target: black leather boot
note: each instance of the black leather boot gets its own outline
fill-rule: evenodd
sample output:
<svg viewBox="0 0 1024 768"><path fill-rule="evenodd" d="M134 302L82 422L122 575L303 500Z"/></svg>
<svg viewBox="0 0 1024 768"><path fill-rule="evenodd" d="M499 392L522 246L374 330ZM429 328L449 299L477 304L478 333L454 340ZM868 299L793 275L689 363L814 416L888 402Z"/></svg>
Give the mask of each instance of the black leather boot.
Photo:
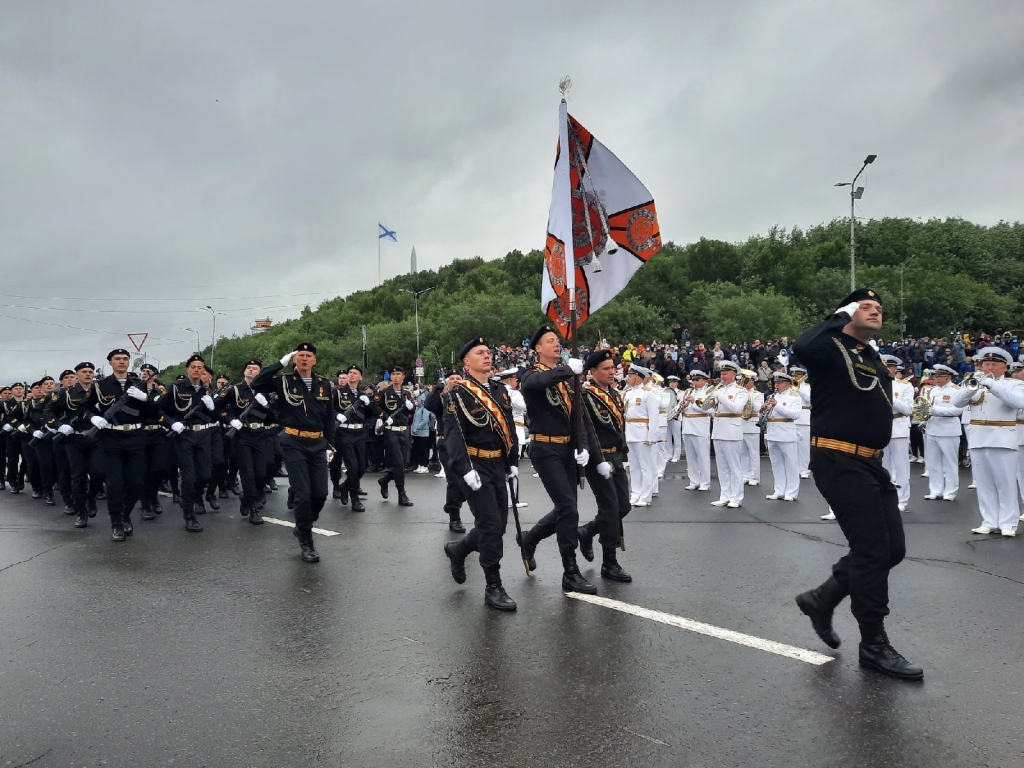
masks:
<svg viewBox="0 0 1024 768"><path fill-rule="evenodd" d="M390 479L390 471L381 476L377 481L380 488L382 498L386 500L389 496L388 484Z"/></svg>
<svg viewBox="0 0 1024 768"><path fill-rule="evenodd" d="M586 580L582 575L577 564L574 550L569 550L562 553L563 571L562 584L563 590L579 592L587 594L596 594L597 590L595 586Z"/></svg>
<svg viewBox="0 0 1024 768"><path fill-rule="evenodd" d="M861 626L861 633L862 637L859 649L859 662L861 666L869 668L889 676L908 681L923 681L923 669L913 665L891 646L882 625L876 627Z"/></svg>
<svg viewBox="0 0 1024 768"><path fill-rule="evenodd" d="M249 523L253 525L260 525L264 524L264 520L255 506L249 506L248 511Z"/></svg>
<svg viewBox="0 0 1024 768"><path fill-rule="evenodd" d="M150 505L149 501L142 501L142 507L141 520L154 520L155 516Z"/></svg>
<svg viewBox="0 0 1024 768"><path fill-rule="evenodd" d="M368 492L367 492L360 487L359 486L356 490L356 494L361 497L365 497L368 496Z"/></svg>
<svg viewBox="0 0 1024 768"><path fill-rule="evenodd" d="M75 514L75 510L73 505L65 503L63 511L65 515L70 515Z"/></svg>
<svg viewBox="0 0 1024 768"><path fill-rule="evenodd" d="M516 541L521 547L523 555L527 559L527 564L531 572L536 570L537 566L535 558L535 552L537 544L531 536L532 530L523 532L522 539L517 532Z"/></svg>
<svg viewBox="0 0 1024 768"><path fill-rule="evenodd" d="M181 499L180 492L174 491L172 494L172 504L181 504Z"/></svg>
<svg viewBox="0 0 1024 768"><path fill-rule="evenodd" d="M75 523L75 528L83 528L87 527L88 521L88 514L84 507L79 508L77 516Z"/></svg>
<svg viewBox="0 0 1024 768"><path fill-rule="evenodd" d="M833 629L832 620L835 607L844 599L847 593L834 578L830 578L817 588L803 593L795 598L796 603L802 612L810 618L814 631L825 644L834 649L840 647L841 641Z"/></svg>
<svg viewBox="0 0 1024 768"><path fill-rule="evenodd" d="M203 498L200 496L197 501L192 508L193 514L198 515L204 515L208 513L204 505Z"/></svg>
<svg viewBox="0 0 1024 768"><path fill-rule="evenodd" d="M150 501L150 507L155 515L160 515L164 512L162 506L159 501L158 497L154 495Z"/></svg>
<svg viewBox="0 0 1024 768"><path fill-rule="evenodd" d="M501 582L499 569L497 566L485 569L486 586L485 591L485 604L502 611L515 611L517 607L516 603L510 598L504 589Z"/></svg>
<svg viewBox="0 0 1024 768"><path fill-rule="evenodd" d="M211 509L214 511L219 511L220 507L218 499L218 495L215 487L210 487L206 492L205 499L209 504Z"/></svg>
<svg viewBox="0 0 1024 768"><path fill-rule="evenodd" d="M468 553L463 553L462 541L447 542L443 548L445 553L450 560L451 573L456 583L460 584L465 583L466 579L465 562Z"/></svg>
<svg viewBox="0 0 1024 768"><path fill-rule="evenodd" d="M46 506L55 506L55 502L54 495L52 490L44 490L44 502Z"/></svg>
<svg viewBox="0 0 1024 768"><path fill-rule="evenodd" d="M351 500L351 510L354 512L365 512L365 507L357 493L358 492L353 491L348 494Z"/></svg>
<svg viewBox="0 0 1024 768"><path fill-rule="evenodd" d="M275 478L271 477L267 484L271 491L274 492L279 490L279 486L276 482Z"/></svg>
<svg viewBox="0 0 1024 768"><path fill-rule="evenodd" d="M414 506L413 502L409 498L405 492L404 488L398 490L398 505L404 507L410 507Z"/></svg>
<svg viewBox="0 0 1024 768"><path fill-rule="evenodd" d="M344 492L340 486L335 486L333 492L333 499L343 500L343 504L347 500Z"/></svg>
<svg viewBox="0 0 1024 768"><path fill-rule="evenodd" d="M89 518L94 518L97 513L96 501L94 499L87 501L87 510Z"/></svg>
<svg viewBox="0 0 1024 768"><path fill-rule="evenodd" d="M122 517L122 525L126 536L131 536L134 530L132 522L129 514L124 514Z"/></svg>
<svg viewBox="0 0 1024 768"><path fill-rule="evenodd" d="M449 529L451 532L463 534L467 531L466 530L459 516L450 516Z"/></svg>
<svg viewBox="0 0 1024 768"><path fill-rule="evenodd" d="M312 531L307 530L299 532L299 540L301 551L301 560L311 563L320 561L320 555L316 552L313 541Z"/></svg>
<svg viewBox="0 0 1024 768"><path fill-rule="evenodd" d="M603 547L603 561L601 569L601 573L602 577L612 580L627 583L632 582L632 576L621 568L616 559L616 551L614 547Z"/></svg>
<svg viewBox="0 0 1024 768"><path fill-rule="evenodd" d="M126 537L125 530L120 520L116 521L112 521L112 541L117 542L124 542Z"/></svg>
<svg viewBox="0 0 1024 768"><path fill-rule="evenodd" d="M249 513L251 508L254 512L255 508L251 506L248 502L242 501L239 508L239 512L242 517L246 517Z"/></svg>
<svg viewBox="0 0 1024 768"><path fill-rule="evenodd" d="M218 495L219 499L225 499L229 498L228 490L227 489L226 484L222 484L218 490Z"/></svg>
<svg viewBox="0 0 1024 768"><path fill-rule="evenodd" d="M293 491L290 486L287 492L287 500L286 505L288 510L293 510L295 505L294 499L294 495Z"/></svg>
<svg viewBox="0 0 1024 768"><path fill-rule="evenodd" d="M579 550L586 561L591 562L594 560L595 556L593 545L594 532L591 529L591 523L577 528L579 543Z"/></svg>
<svg viewBox="0 0 1024 768"><path fill-rule="evenodd" d="M235 479L230 486L230 490L233 495L237 496L241 496L242 490L240 485L239 480Z"/></svg>
<svg viewBox="0 0 1024 768"><path fill-rule="evenodd" d="M191 507L185 506L183 510L186 531L191 532L202 532L203 530L196 517L194 511Z"/></svg>

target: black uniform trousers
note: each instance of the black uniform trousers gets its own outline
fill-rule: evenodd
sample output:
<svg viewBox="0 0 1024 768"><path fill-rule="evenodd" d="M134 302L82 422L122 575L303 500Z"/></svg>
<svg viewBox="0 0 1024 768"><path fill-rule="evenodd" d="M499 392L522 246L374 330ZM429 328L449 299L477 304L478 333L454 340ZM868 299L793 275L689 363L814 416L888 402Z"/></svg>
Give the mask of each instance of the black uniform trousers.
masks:
<svg viewBox="0 0 1024 768"><path fill-rule="evenodd" d="M2 486L7 476L7 462L8 438L6 433L0 432L0 486Z"/></svg>
<svg viewBox="0 0 1024 768"><path fill-rule="evenodd" d="M530 534L537 542L555 534L560 552L574 552L578 545L577 466L574 457L574 443L561 444L532 441L530 448L530 460L555 508L537 522Z"/></svg>
<svg viewBox="0 0 1024 768"><path fill-rule="evenodd" d="M211 467L209 475L204 485L208 485L208 492L215 493L217 488L227 480L227 468L223 428L219 425L210 428L210 455Z"/></svg>
<svg viewBox="0 0 1024 768"><path fill-rule="evenodd" d="M902 518L898 508L897 491L880 460L859 457L833 450L811 447L810 466L817 487L835 514L838 523L849 543L850 552L833 565L833 576L843 589L850 594L852 613L861 625L873 628L882 623L888 612L888 572L904 558L906 550Z"/></svg>
<svg viewBox="0 0 1024 768"><path fill-rule="evenodd" d="M212 427L198 431L191 430L186 427L185 431L173 438L176 456L181 473L181 498L183 513L188 511L201 500L203 489L210 479L212 462L211 457L212 431L219 427Z"/></svg>
<svg viewBox="0 0 1024 768"><path fill-rule="evenodd" d="M121 522L126 502L137 498L141 492L145 469L144 434L141 429L126 431L103 429L99 435L107 492L107 504L112 524Z"/></svg>
<svg viewBox="0 0 1024 768"><path fill-rule="evenodd" d="M22 452L23 442L20 434L16 431L5 435L7 468L7 482L13 487L24 488L26 469Z"/></svg>
<svg viewBox="0 0 1024 768"><path fill-rule="evenodd" d="M445 472L446 482L446 497L443 509L451 520L461 520L461 507L466 500L466 491L467 487L455 474L449 464L446 442L443 437L438 436L437 451L439 461Z"/></svg>
<svg viewBox="0 0 1024 768"><path fill-rule="evenodd" d="M596 517L586 526L591 533L597 531L602 548L614 548L619 545L623 530L622 519L627 516L631 508L629 501L629 481L628 470L623 467L622 454L617 452L613 454L602 454L603 458L613 466L612 478L606 479L599 474L593 462L586 467L585 475L596 500L598 509Z"/></svg>
<svg viewBox="0 0 1024 768"><path fill-rule="evenodd" d="M49 438L52 445L58 487L63 503L69 506L73 504L72 496L70 470L66 449L67 443L66 436L59 434Z"/></svg>
<svg viewBox="0 0 1024 768"><path fill-rule="evenodd" d="M42 439L36 439L34 445L26 444L27 452L34 458L30 467L30 476L37 478L32 483L34 490L40 490L51 492L57 480L56 469L52 440L52 436Z"/></svg>
<svg viewBox="0 0 1024 768"><path fill-rule="evenodd" d="M340 484L343 492L354 493L360 486L360 481L366 470L367 466L365 443L365 432L364 428L354 429L349 429L344 425L339 425L335 433L337 450L334 458L343 460L346 471L346 479ZM332 474L332 479L337 486L337 481Z"/></svg>
<svg viewBox="0 0 1024 768"><path fill-rule="evenodd" d="M268 472L272 469L274 448L274 435L267 429L246 427L237 432L232 440L242 489L241 505L255 505L268 478Z"/></svg>
<svg viewBox="0 0 1024 768"><path fill-rule="evenodd" d="M506 466L503 458L489 459L473 458L473 466L480 476L482 484L480 490L472 491L461 477L457 481L463 490L474 518L474 527L456 544L460 555L464 556L474 551L479 552L479 563L482 569L498 571L503 552L503 537L506 529L508 516L508 491Z"/></svg>
<svg viewBox="0 0 1024 768"><path fill-rule="evenodd" d="M381 440L391 460L392 465L385 473L380 482L382 486L393 479L398 492L404 492L405 486L405 472L410 456L411 443L409 429L405 428L400 431L396 431L392 428L385 427Z"/></svg>
<svg viewBox="0 0 1024 768"><path fill-rule="evenodd" d="M145 430L146 477L143 500L151 504L157 501L157 496L161 482L168 476L169 468L169 455L170 451L169 440L166 431L162 428Z"/></svg>
<svg viewBox="0 0 1024 768"><path fill-rule="evenodd" d="M94 498L103 481L103 465L98 434L88 438L83 434L76 434L67 437L64 441L71 479L71 490L72 504L76 512L84 512L88 501ZM93 482L90 489L90 477Z"/></svg>
<svg viewBox="0 0 1024 768"><path fill-rule="evenodd" d="M289 488L294 505L293 512L297 529L301 531L309 531L318 517L328 497L327 441L322 437L314 439L282 434L281 445L289 481Z"/></svg>

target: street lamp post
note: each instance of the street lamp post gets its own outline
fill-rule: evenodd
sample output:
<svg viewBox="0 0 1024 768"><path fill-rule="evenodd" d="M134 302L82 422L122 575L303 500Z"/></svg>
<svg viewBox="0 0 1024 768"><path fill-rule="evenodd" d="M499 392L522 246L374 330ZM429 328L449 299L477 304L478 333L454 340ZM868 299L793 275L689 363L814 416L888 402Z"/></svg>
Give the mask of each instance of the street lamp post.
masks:
<svg viewBox="0 0 1024 768"><path fill-rule="evenodd" d="M216 316L220 315L224 315L224 313L216 312L211 306L207 305L196 309L201 311L205 311L210 313L212 320L212 339L211 352L210 367L215 370L216 332Z"/></svg>
<svg viewBox="0 0 1024 768"><path fill-rule="evenodd" d="M901 338L906 338L906 316L904 312L904 269L907 264L917 256L912 255L899 265L900 275L900 326Z"/></svg>
<svg viewBox="0 0 1024 768"><path fill-rule="evenodd" d="M415 326L416 338L417 359L420 359L420 334L418 320L418 300L419 296L434 289L436 287L431 287L418 291L413 291L405 289L397 289L401 292L412 294L414 298Z"/></svg>
<svg viewBox="0 0 1024 768"><path fill-rule="evenodd" d="M200 335L198 331L192 328L188 327L182 329L196 334L197 338L197 346L196 353L198 354L201 350L201 346Z"/></svg>
<svg viewBox="0 0 1024 768"><path fill-rule="evenodd" d="M845 182L837 183L833 186L840 187L850 186L851 207L850 226L851 230L850 237L851 285L851 292L856 290L855 265L855 201L861 199L864 191L864 187L857 187L856 182L865 169L867 165L873 163L877 155L871 154L866 157L861 168L854 177L852 182Z"/></svg>

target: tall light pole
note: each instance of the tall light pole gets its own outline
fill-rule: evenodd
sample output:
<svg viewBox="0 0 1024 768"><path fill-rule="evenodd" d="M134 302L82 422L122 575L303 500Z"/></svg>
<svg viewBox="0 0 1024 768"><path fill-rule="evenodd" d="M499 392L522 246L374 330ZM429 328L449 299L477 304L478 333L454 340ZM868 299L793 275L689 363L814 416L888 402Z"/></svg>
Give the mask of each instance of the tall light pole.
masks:
<svg viewBox="0 0 1024 768"><path fill-rule="evenodd" d="M418 291L413 291L405 289L397 289L401 292L409 293L414 296L415 319L416 344L417 352L417 359L420 359L420 334L418 322L418 300L419 296L434 289L436 287L431 287Z"/></svg>
<svg viewBox="0 0 1024 768"><path fill-rule="evenodd" d="M852 182L845 182L837 183L833 186L840 187L849 186L851 207L850 226L851 230L850 237L851 285L851 292L856 290L855 265L855 201L861 199L864 191L864 187L857 187L856 182L867 166L875 161L877 155L871 154L866 157L861 168L854 177Z"/></svg>
<svg viewBox="0 0 1024 768"><path fill-rule="evenodd" d="M912 255L899 265L900 275L900 327L901 339L906 337L906 316L904 313L904 269L907 264L917 256Z"/></svg>
<svg viewBox="0 0 1024 768"><path fill-rule="evenodd" d="M203 307L197 308L197 310L209 312L212 319L212 337L211 354L210 367L215 370L216 332L216 316L220 315L224 315L224 313L216 312L211 306L207 305Z"/></svg>
<svg viewBox="0 0 1024 768"><path fill-rule="evenodd" d="M196 334L197 338L197 347L196 351L198 354L201 350L201 346L200 335L198 331L189 327L187 327L182 329Z"/></svg>

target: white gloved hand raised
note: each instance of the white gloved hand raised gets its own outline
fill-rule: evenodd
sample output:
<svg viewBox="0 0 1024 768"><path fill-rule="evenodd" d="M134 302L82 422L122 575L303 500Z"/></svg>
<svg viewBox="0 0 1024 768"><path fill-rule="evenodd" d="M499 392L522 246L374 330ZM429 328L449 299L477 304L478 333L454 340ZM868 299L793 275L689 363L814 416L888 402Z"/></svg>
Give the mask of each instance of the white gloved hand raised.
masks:
<svg viewBox="0 0 1024 768"><path fill-rule="evenodd" d="M215 406L213 399L208 395L204 395L202 398L202 402L210 411L214 410Z"/></svg>
<svg viewBox="0 0 1024 768"><path fill-rule="evenodd" d="M852 302L838 309L835 314L846 313L852 317L856 313L859 308L860 302Z"/></svg>
<svg viewBox="0 0 1024 768"><path fill-rule="evenodd" d="M568 367L572 370L574 374L579 375L583 373L583 361L575 358L569 358L567 363Z"/></svg>
<svg viewBox="0 0 1024 768"><path fill-rule="evenodd" d="M369 397L365 395L360 395L359 400L365 405L363 406L368 406L370 405L370 401Z"/></svg>
<svg viewBox="0 0 1024 768"><path fill-rule="evenodd" d="M44 432L41 430L36 430L32 432L34 439L42 439L44 436Z"/></svg>
<svg viewBox="0 0 1024 768"><path fill-rule="evenodd" d="M59 427L57 431L66 436L72 435L74 431L71 426L64 424Z"/></svg>
<svg viewBox="0 0 1024 768"><path fill-rule="evenodd" d="M482 487L482 481L479 474L476 470L471 470L462 477L471 490L476 491Z"/></svg>
<svg viewBox="0 0 1024 768"><path fill-rule="evenodd" d="M129 396L137 400L142 401L146 401L148 397L147 393L134 386L127 387L126 394Z"/></svg>
<svg viewBox="0 0 1024 768"><path fill-rule="evenodd" d="M337 413L336 418L337 422L341 424L345 424L348 421L346 417L343 413Z"/></svg>
<svg viewBox="0 0 1024 768"><path fill-rule="evenodd" d="M411 400L406 400L405 405L407 409L411 412L414 411L415 407L415 403Z"/></svg>
<svg viewBox="0 0 1024 768"><path fill-rule="evenodd" d="M581 450L576 450L574 455L576 463L580 466L586 466L589 461L590 455L588 450L583 449Z"/></svg>
<svg viewBox="0 0 1024 768"><path fill-rule="evenodd" d="M96 415L91 417L90 422L96 427L100 429L104 429L109 427L109 423L106 419L101 416Z"/></svg>
<svg viewBox="0 0 1024 768"><path fill-rule="evenodd" d="M185 429L184 425L180 422L174 422L171 426L172 431L173 431L177 434L181 434Z"/></svg>
<svg viewBox="0 0 1024 768"><path fill-rule="evenodd" d="M8 432L12 432L14 431L14 427L12 425L8 424L4 424L3 427L3 431Z"/></svg>
<svg viewBox="0 0 1024 768"><path fill-rule="evenodd" d="M980 385L988 389L993 389L996 382L995 379L988 376L980 380Z"/></svg>
<svg viewBox="0 0 1024 768"><path fill-rule="evenodd" d="M391 426L395 423L392 417L388 417L386 421L384 422L386 426Z"/></svg>
<svg viewBox="0 0 1024 768"><path fill-rule="evenodd" d="M237 430L241 430L244 426L242 422L238 419L232 419L230 422L230 426Z"/></svg>
<svg viewBox="0 0 1024 768"><path fill-rule="evenodd" d="M613 468L609 462L603 461L597 465L596 469L600 476L606 479L610 478L612 474Z"/></svg>
<svg viewBox="0 0 1024 768"><path fill-rule="evenodd" d="M281 358L280 363L282 367L286 366L289 364L296 353L295 350L291 352L287 353Z"/></svg>
<svg viewBox="0 0 1024 768"><path fill-rule="evenodd" d="M257 393L254 398L258 404L264 407L268 406L268 401L264 395L260 393Z"/></svg>
<svg viewBox="0 0 1024 768"><path fill-rule="evenodd" d="M513 465L509 467L508 477L513 479L518 478L519 470L518 466Z"/></svg>

